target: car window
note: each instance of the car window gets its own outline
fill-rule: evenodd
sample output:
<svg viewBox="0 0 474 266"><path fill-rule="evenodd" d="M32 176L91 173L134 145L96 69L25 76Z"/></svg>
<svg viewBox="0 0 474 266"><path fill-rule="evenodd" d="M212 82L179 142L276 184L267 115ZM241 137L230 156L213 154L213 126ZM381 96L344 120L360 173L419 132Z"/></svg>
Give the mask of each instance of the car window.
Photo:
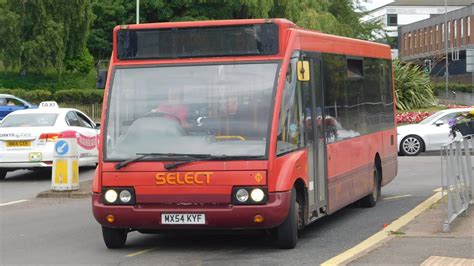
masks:
<svg viewBox="0 0 474 266"><path fill-rule="evenodd" d="M437 120L437 121L441 121L446 124L448 124L449 120L454 118L457 114L460 114L458 113L451 113L449 114L448 114L444 116Z"/></svg>
<svg viewBox="0 0 474 266"><path fill-rule="evenodd" d="M24 103L18 100L19 99L11 98L6 98L6 105L9 106L24 106Z"/></svg>
<svg viewBox="0 0 474 266"><path fill-rule="evenodd" d="M6 117L2 122L1 127L34 127L53 126L57 118L58 114L52 113L32 113L28 114L12 114Z"/></svg>
<svg viewBox="0 0 474 266"><path fill-rule="evenodd" d="M69 112L68 112L65 119L66 119L66 123L70 126L76 126L78 127L82 126L81 121L80 123L79 119L75 113L76 112L71 111Z"/></svg>
<svg viewBox="0 0 474 266"><path fill-rule="evenodd" d="M80 122L82 127L93 128L95 127L91 124L91 123L89 119L84 115L78 112L75 112Z"/></svg>
<svg viewBox="0 0 474 266"><path fill-rule="evenodd" d="M6 106L7 104L7 102L5 98L1 97L0 100L0 106Z"/></svg>

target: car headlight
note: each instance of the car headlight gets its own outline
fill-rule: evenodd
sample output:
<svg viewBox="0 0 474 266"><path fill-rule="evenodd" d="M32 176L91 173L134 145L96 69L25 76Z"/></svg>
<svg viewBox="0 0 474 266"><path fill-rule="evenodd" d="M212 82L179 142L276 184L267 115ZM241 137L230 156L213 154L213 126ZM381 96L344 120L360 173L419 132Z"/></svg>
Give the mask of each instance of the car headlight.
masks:
<svg viewBox="0 0 474 266"><path fill-rule="evenodd" d="M236 199L240 202L243 203L247 201L249 197L249 194L247 190L242 188L240 189L238 189L235 195Z"/></svg>
<svg viewBox="0 0 474 266"><path fill-rule="evenodd" d="M265 194L262 189L258 188L252 190L250 195L252 200L256 202L260 202L264 199L265 195Z"/></svg>
<svg viewBox="0 0 474 266"><path fill-rule="evenodd" d="M131 193L129 192L131 191L126 190L122 190L119 195L120 199L121 202L125 203L129 203L131 201L132 197Z"/></svg>
<svg viewBox="0 0 474 266"><path fill-rule="evenodd" d="M117 193L115 190L111 189L110 189L108 190L107 190L104 196L105 200L109 203L114 203L117 199L118 194Z"/></svg>

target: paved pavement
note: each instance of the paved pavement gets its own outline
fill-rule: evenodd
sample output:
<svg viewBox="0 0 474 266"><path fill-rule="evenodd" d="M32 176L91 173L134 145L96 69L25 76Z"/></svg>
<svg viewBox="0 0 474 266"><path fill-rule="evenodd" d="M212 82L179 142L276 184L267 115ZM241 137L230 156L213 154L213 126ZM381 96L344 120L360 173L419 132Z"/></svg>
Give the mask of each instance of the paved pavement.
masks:
<svg viewBox="0 0 474 266"><path fill-rule="evenodd" d="M6 179L0 182L0 204L4 204L9 202L21 200L27 200L35 198L38 193L51 188L51 171L47 170L38 171L18 170L7 173ZM80 167L80 172L79 181L91 180L94 173L94 167Z"/></svg>
<svg viewBox="0 0 474 266"><path fill-rule="evenodd" d="M0 207L0 264L26 263L43 264L59 263L64 264L104 264L108 263L177 265L206 264L218 265L225 264L319 264L355 245L382 229L384 223L390 223L416 206L432 194L432 190L440 187L439 167L439 157L420 157L414 158L400 157L399 177L382 190L382 199L375 208L366 208L348 207L307 227L302 233L297 248L292 250L280 250L274 247L266 236L259 232L234 233L230 232L186 232L157 235L145 235L135 232L130 233L125 248L118 250L109 250L104 246L99 225L93 219L89 199L37 199L22 203ZM21 186L10 186L11 193L22 190ZM0 182L0 191L5 190L5 182Z"/></svg>
<svg viewBox="0 0 474 266"><path fill-rule="evenodd" d="M349 264L350 265L375 265L386 264L419 265L424 263L427 265L474 265L474 205L470 205L470 212L466 215L457 218L452 225L449 233L442 233L442 225L447 216L447 207L445 199L434 205L429 209L399 231L397 236L390 240L371 252Z"/></svg>

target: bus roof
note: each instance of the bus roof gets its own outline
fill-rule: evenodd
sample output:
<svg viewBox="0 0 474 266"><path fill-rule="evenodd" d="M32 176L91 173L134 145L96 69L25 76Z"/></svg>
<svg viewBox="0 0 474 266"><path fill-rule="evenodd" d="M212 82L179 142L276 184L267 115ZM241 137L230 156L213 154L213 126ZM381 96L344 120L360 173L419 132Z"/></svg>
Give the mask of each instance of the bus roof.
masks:
<svg viewBox="0 0 474 266"><path fill-rule="evenodd" d="M391 60L391 51L388 45L350 38L327 34L317 31L304 29L299 27L291 21L284 19L238 19L234 20L220 20L204 21L172 22L137 24L116 26L114 29L114 50L112 58L112 62L119 64L162 64L175 63L179 60L182 63L202 61L213 61L213 62L233 60L258 60L265 59L269 60L282 59L289 50L300 50L348 55L358 57L370 57ZM125 58L119 53L118 46L118 33L121 31L135 31L148 32L154 29L157 30L193 28L201 28L232 27L242 25L258 25L261 24L274 24L278 25L278 34L276 52L271 53L239 54L231 54L227 55L217 54L213 55L201 54L197 56L193 56L189 52L182 57L162 56L148 58L144 57L135 57ZM156 39L146 44L155 53L162 53L162 44L157 41L164 38L158 34L142 33L151 35L145 38L154 38ZM176 53L176 50L168 49L168 54ZM222 52L224 46L218 47L218 52ZM132 36L130 40L136 41L139 38ZM182 36L172 37L180 40ZM188 40L186 43L193 43ZM134 53L137 49L135 43L135 48ZM258 35L256 40L260 40ZM190 49L188 47L180 49ZM170 41L167 41L169 46ZM129 47L127 43L125 46Z"/></svg>

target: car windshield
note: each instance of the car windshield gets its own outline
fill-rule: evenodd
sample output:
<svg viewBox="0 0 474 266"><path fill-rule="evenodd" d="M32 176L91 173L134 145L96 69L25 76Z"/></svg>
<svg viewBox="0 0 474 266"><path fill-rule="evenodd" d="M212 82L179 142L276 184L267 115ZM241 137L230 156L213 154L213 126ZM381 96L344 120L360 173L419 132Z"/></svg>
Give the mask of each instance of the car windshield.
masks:
<svg viewBox="0 0 474 266"><path fill-rule="evenodd" d="M220 156L265 156L269 131L273 93L279 64L275 62L265 63L225 64L213 65L119 68L115 70L109 100L106 123L105 160L119 160L133 157L141 153L180 154L204 154Z"/></svg>
<svg viewBox="0 0 474 266"><path fill-rule="evenodd" d="M1 127L37 127L52 126L55 124L58 114L52 113L32 113L28 114L12 114L6 117L1 123Z"/></svg>

